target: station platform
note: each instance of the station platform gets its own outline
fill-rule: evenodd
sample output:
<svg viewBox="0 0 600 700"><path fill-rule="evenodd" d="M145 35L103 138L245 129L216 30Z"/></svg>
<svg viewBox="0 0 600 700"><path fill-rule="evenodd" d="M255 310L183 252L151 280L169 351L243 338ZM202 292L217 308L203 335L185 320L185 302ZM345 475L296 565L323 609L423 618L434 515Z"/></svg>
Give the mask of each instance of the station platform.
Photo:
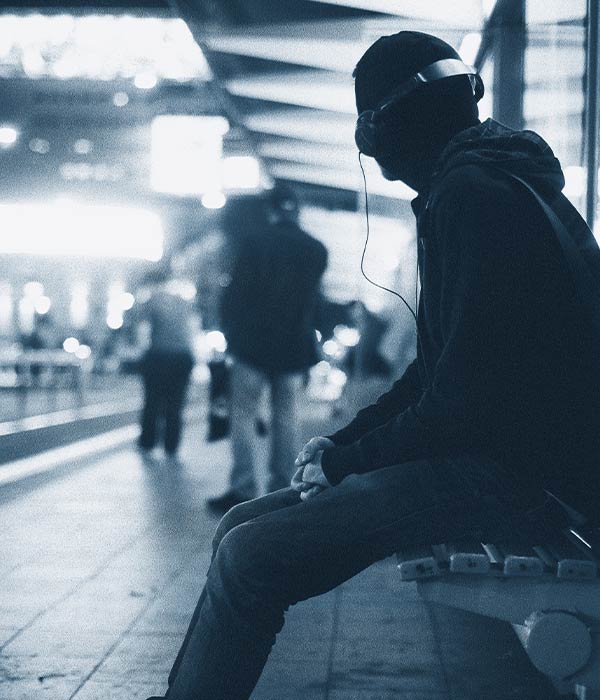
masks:
<svg viewBox="0 0 600 700"><path fill-rule="evenodd" d="M89 437L69 444L67 453L42 452L34 458L51 460L53 467L2 482L2 474L19 463L11 460L0 466L0 528L3 543L0 564L0 700L139 700L165 692L167 676L204 580L210 556L210 540L218 520L205 509L205 499L224 489L229 461L228 442L206 444L203 406L193 405L189 412L180 464L142 459L134 447L135 423L130 421L102 434L90 449ZM544 678L533 669L508 624L422 603L413 584L399 582L393 559L380 562L333 592L293 607L252 700L551 700L557 696ZM131 433L111 443L116 429ZM305 421L306 436L318 430ZM315 421L320 413L312 409L306 413Z"/></svg>

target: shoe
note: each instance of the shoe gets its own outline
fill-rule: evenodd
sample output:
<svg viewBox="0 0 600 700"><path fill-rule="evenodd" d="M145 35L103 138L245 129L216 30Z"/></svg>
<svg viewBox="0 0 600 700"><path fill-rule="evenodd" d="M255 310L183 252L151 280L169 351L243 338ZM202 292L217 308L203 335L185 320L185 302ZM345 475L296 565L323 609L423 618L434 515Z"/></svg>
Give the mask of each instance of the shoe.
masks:
<svg viewBox="0 0 600 700"><path fill-rule="evenodd" d="M182 466L182 464L178 457L177 452L173 451L165 451L165 461L168 466L174 467L178 467Z"/></svg>
<svg viewBox="0 0 600 700"><path fill-rule="evenodd" d="M208 499L206 503L209 510L217 514L223 515L228 511L235 506L250 500L233 491L228 491L220 496Z"/></svg>
<svg viewBox="0 0 600 700"><path fill-rule="evenodd" d="M141 460L145 465L150 466L154 466L156 462L156 458L154 448L144 447L137 445L136 448Z"/></svg>
<svg viewBox="0 0 600 700"><path fill-rule="evenodd" d="M268 434L268 430L267 425L264 419L258 418L255 423L255 431L258 436L263 437Z"/></svg>
<svg viewBox="0 0 600 700"><path fill-rule="evenodd" d="M156 443L148 444L146 440L143 440L141 436L137 438L136 443L137 448L141 451L145 452L149 452L153 450L156 445L154 444Z"/></svg>

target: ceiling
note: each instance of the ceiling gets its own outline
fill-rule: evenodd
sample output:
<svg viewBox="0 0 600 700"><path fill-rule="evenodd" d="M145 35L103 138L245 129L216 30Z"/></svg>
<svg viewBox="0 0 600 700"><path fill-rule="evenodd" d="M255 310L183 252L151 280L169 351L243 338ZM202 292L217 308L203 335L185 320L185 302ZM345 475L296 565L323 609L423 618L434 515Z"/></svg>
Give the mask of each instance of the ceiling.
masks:
<svg viewBox="0 0 600 700"><path fill-rule="evenodd" d="M232 126L225 148L258 154L270 178L292 182L310 198L335 208L356 208L356 195L362 184L353 137L355 113L351 71L364 50L380 35L406 29L431 31L459 48L467 35L479 32L494 4L492 0L460 0L450 3L422 0L170 0L47 0L36 2L0 2L2 12L36 10L79 13L127 12L146 15L176 15L184 19L202 48L214 78L210 83L199 81L191 85L162 85L130 102L127 111L115 112L111 100L115 89L89 82L76 91L65 90L58 100L56 81L37 81L34 88L26 81L13 80L6 87L0 116L10 116L10 110L27 110L30 120L59 128L70 121L74 128L95 123L98 129L115 128L115 144L132 155L139 146L139 138L127 125L148 121L148 115L167 111L180 112L225 113ZM366 163L370 192L374 195L373 206L384 212L396 198L410 198L413 193L401 184L385 182L371 161Z"/></svg>
<svg viewBox="0 0 600 700"><path fill-rule="evenodd" d="M209 71L190 81L162 80L151 89L135 89L132 77L109 80L67 80L1 76L0 124L11 120L22 125L25 137L19 149L0 149L0 177L4 197L39 197L54 193L159 205L176 249L211 231L215 219L197 200L159 196L150 189L150 126L155 116L165 114L226 115L231 127L224 140L224 155L255 154L269 179L294 185L311 217L309 230L327 242L331 253L331 289L356 277L345 274L353 244L362 245L363 219L352 213L363 208L362 178L353 137L355 118L352 72L359 57L378 36L408 29L434 33L458 48L467 62L474 62L479 37L493 8L508 5L514 0L341 0L39 0L0 0L0 14L16 13L123 15L184 19L207 62ZM567 11L561 0L544 0L558 15L549 21L544 14L528 34L525 108L528 126L542 131L566 165L580 162L574 156L581 139L582 94L570 87L580 85L584 66L582 0L572 0ZM364 159L368 184L375 235L371 246L381 243L377 280L383 268L401 255L393 246L409 241L413 217L407 202L415 194L400 182L385 182L371 159ZM493 60L485 65L487 88L492 87ZM93 146L90 152L73 149L76 143L89 140ZM116 95L127 93L127 107L116 106ZM48 141L52 147L46 155L32 148L32 141L42 149ZM391 218L396 235L386 235ZM356 289L344 293L356 296Z"/></svg>
<svg viewBox="0 0 600 700"><path fill-rule="evenodd" d="M121 168L133 190L143 189L149 149L148 126L156 114L226 114L232 127L225 139L225 152L257 154L271 179L291 181L310 200L332 208L355 209L362 183L353 136L355 117L352 71L361 54L379 36L405 29L433 32L458 48L467 62L474 62L480 34L495 5L510 5L511 0L455 0L449 3L430 0L35 0L0 0L0 13L54 13L183 17L208 62L212 79L203 78L183 83L164 81L151 90L135 90L125 81L26 80L22 76L2 81L3 98L0 104L0 120L26 120L31 136L53 137L58 146L69 138L96 138L108 160L121 158ZM560 0L548 0L546 9L540 17L530 12L529 46L526 79L528 88L525 105L527 124L543 133L565 153L575 152L572 140L580 141L581 94L568 102L562 80L580 80L583 70L583 31L581 22L584 0L574 0L567 10ZM398 199L410 199L413 193L400 183L385 182L371 160L364 159L374 210L392 214ZM0 153L3 167L24 162L24 168L11 174L11 182L28 184L31 153ZM553 47L552 81L561 76L556 99L550 101L543 63L549 60L549 46ZM48 187L54 162L47 158L45 166L38 168L40 187ZM128 89L129 101L126 109L114 109L115 90ZM570 120L544 132L557 110ZM560 37L554 33L558 22L562 25Z"/></svg>

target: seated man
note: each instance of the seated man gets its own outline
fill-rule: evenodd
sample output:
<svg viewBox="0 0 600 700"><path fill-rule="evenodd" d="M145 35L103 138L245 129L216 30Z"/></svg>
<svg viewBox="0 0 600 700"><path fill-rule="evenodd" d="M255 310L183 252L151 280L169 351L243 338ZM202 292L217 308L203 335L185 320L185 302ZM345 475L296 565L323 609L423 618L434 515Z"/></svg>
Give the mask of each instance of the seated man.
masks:
<svg viewBox="0 0 600 700"><path fill-rule="evenodd" d="M453 540L471 534L492 541L545 506L546 488L584 513L596 507L599 489L600 356L591 305L584 296L540 196L567 226L581 264L599 280L599 252L592 235L561 192L564 182L560 166L547 144L533 132L516 132L491 120L479 123L477 105L484 86L447 43L420 33L404 32L377 40L356 66L357 144L364 154L375 157L387 179L403 181L419 193L412 205L417 221L419 270L422 286L417 318L418 356L392 389L333 436L312 438L300 453L291 487L233 508L218 525L207 582L169 679L168 700L248 700L290 605L332 589L375 562L404 548Z"/></svg>

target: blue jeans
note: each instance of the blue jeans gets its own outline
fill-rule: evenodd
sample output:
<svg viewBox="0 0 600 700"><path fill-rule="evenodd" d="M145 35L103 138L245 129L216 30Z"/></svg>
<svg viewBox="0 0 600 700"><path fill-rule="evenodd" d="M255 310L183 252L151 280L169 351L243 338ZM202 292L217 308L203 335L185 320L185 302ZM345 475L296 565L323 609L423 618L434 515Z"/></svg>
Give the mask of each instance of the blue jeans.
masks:
<svg viewBox="0 0 600 700"><path fill-rule="evenodd" d="M213 557L205 586L169 678L168 700L248 700L259 678L289 606L331 590L378 560L415 545L440 543L474 535L490 542L514 531L514 522L529 508L540 504L525 501L496 465L467 458L412 462L346 478L342 483L303 503L290 487L232 508L219 523L213 543Z"/></svg>
<svg viewBox="0 0 600 700"><path fill-rule="evenodd" d="M187 352L165 352L150 350L143 359L141 369L144 382L144 404L141 420L141 433L138 444L145 449L152 449L156 445L160 435L162 424L164 420L164 445L166 453L175 454L179 446L182 428L182 412L193 366L193 357Z"/></svg>
<svg viewBox="0 0 600 700"><path fill-rule="evenodd" d="M250 499L262 491L272 492L289 485L294 470L293 465L301 445L298 433L298 403L303 390L302 385L303 377L301 373L264 372L236 358L232 367L231 378L231 442L233 462L230 478L230 489L240 496ZM266 479L260 480L254 455L257 443L256 424L263 392L268 385L270 392L271 409L270 436L270 450Z"/></svg>

